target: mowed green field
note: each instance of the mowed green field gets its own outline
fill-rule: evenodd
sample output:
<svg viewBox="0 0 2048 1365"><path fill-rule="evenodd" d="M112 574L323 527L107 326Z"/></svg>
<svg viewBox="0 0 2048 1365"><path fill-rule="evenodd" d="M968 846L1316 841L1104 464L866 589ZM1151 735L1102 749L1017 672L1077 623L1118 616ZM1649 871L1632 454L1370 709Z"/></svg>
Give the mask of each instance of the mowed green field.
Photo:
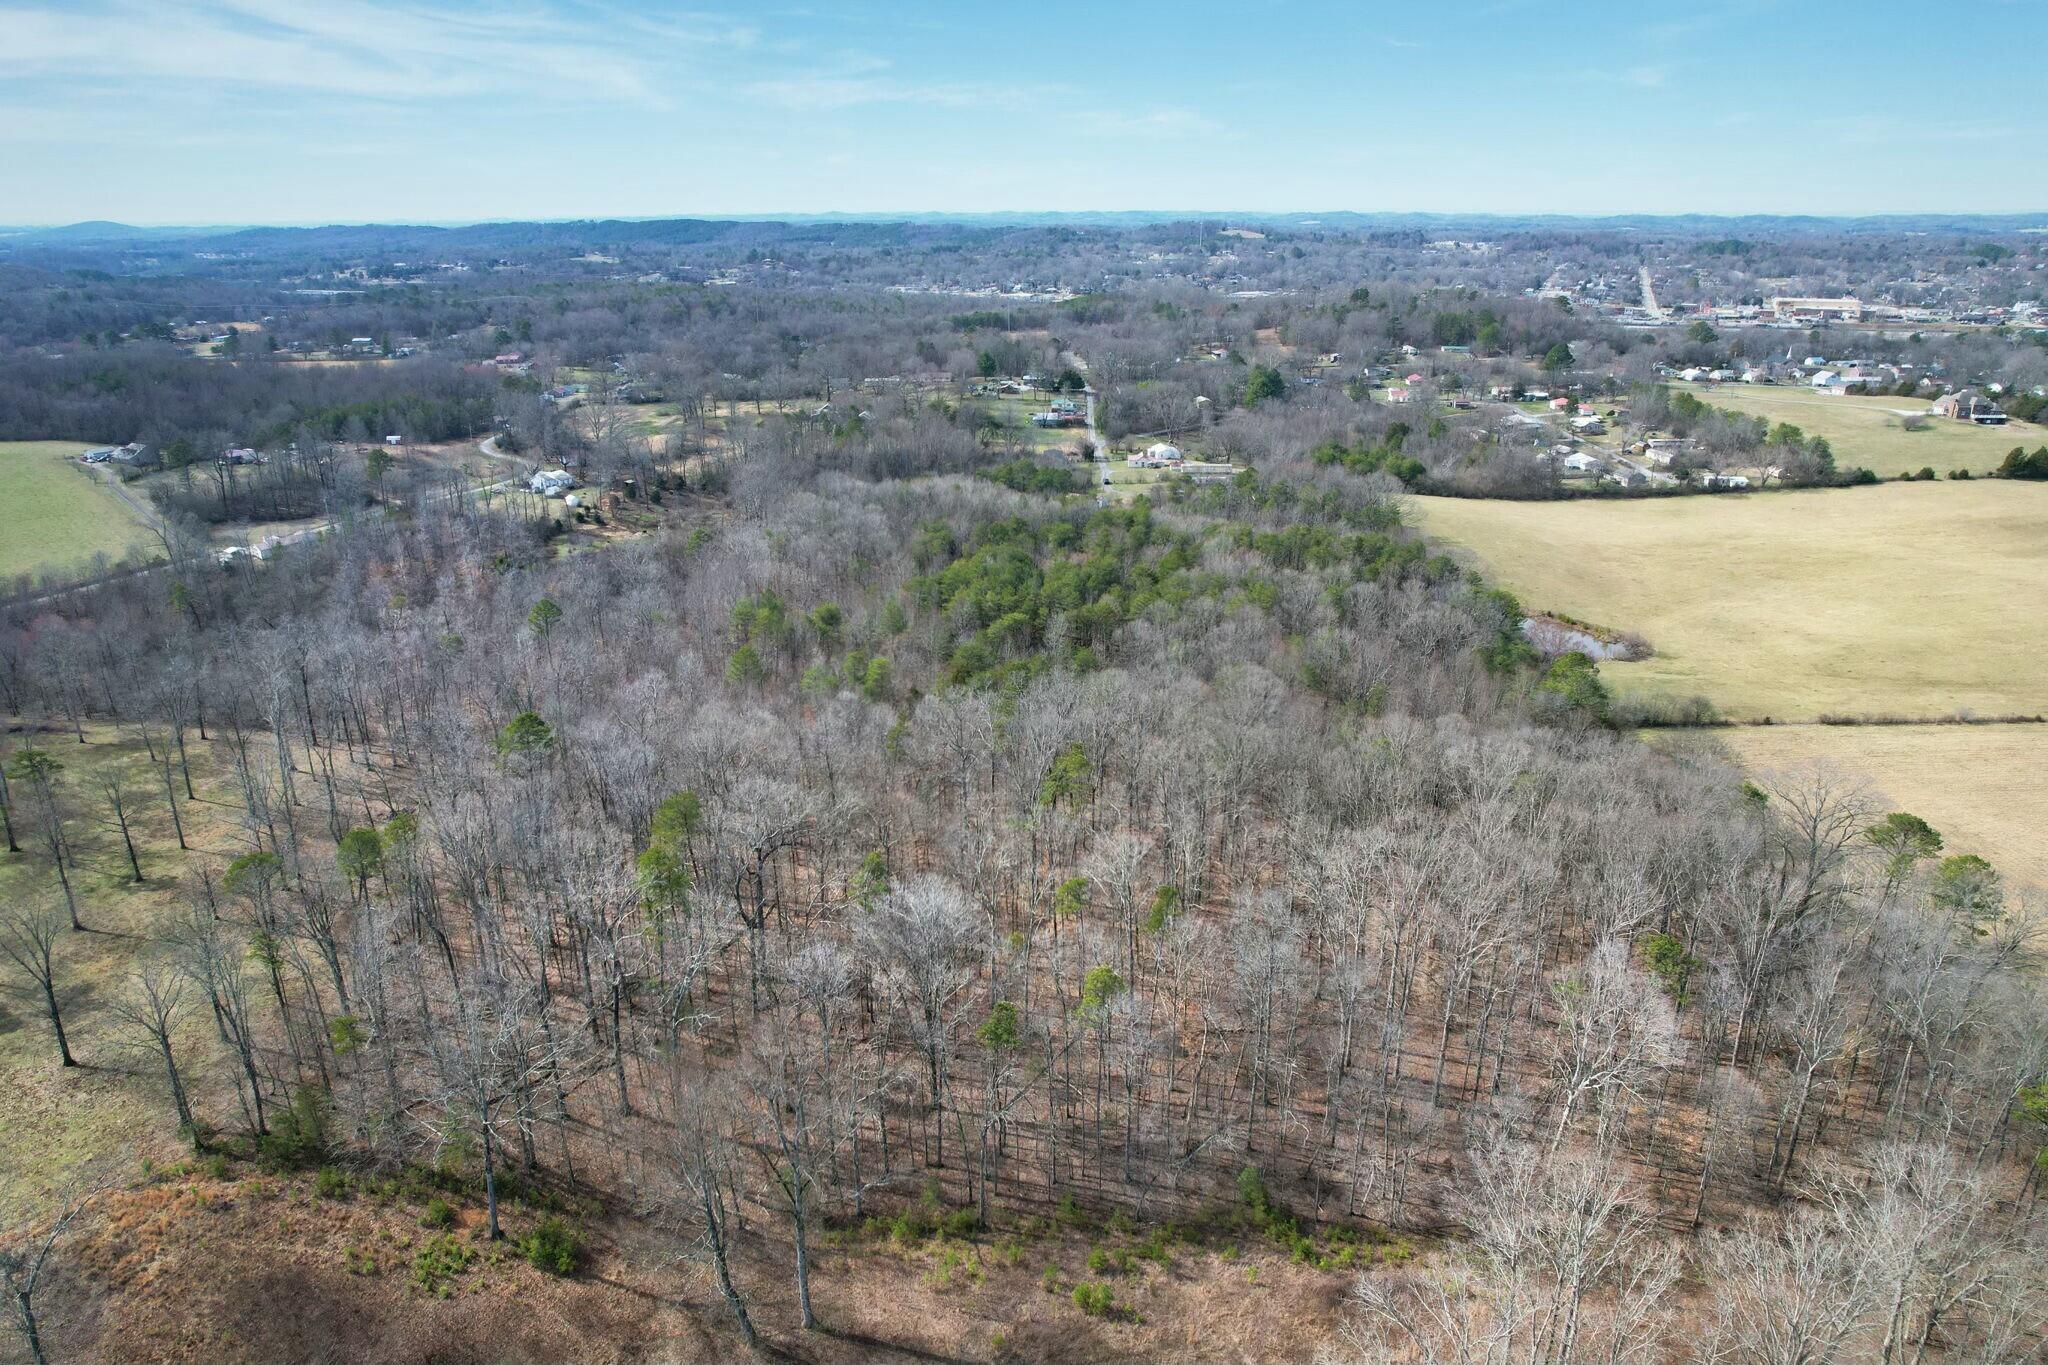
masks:
<svg viewBox="0 0 2048 1365"><path fill-rule="evenodd" d="M1900 414L1927 410L1927 401L1893 396L1823 396L1799 386L1729 384L1710 387L1682 383L1675 386L1721 408L1764 418L1771 423L1788 422L1829 441L1840 467L1862 465L1887 478L1931 467L1944 478L1951 469L1967 469L1978 475L1996 468L2015 445L2031 450L2048 442L2048 427L2014 421L2001 428L1981 427L1944 418L1930 418L1925 430L1908 431Z"/></svg>
<svg viewBox="0 0 2048 1365"><path fill-rule="evenodd" d="M99 551L117 559L130 547L150 543L148 533L96 473L76 463L75 457L88 446L67 442L0 442L0 471L4 471L6 495L0 502L0 580L46 567L63 571L83 569Z"/></svg>
<svg viewBox="0 0 2048 1365"><path fill-rule="evenodd" d="M2048 485L1984 480L1733 496L1517 502L1422 497L1409 500L1411 517L1426 533L1468 550L1491 580L1516 592L1525 605L1644 635L1657 652L1645 661L1602 663L1601 674L1618 690L1709 698L1729 717L1811 720L1823 714L1885 714L1927 718L1968 711L1985 716L2048 711Z"/></svg>

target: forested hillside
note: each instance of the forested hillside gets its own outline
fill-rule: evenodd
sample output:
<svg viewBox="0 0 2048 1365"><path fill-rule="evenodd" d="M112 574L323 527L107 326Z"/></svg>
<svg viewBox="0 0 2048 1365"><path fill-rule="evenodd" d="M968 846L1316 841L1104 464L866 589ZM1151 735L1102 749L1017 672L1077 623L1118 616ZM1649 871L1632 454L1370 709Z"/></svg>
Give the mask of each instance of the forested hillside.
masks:
<svg viewBox="0 0 2048 1365"><path fill-rule="evenodd" d="M1755 229L1756 239L1527 226L1488 242L1434 241L1417 227L511 224L467 232L378 230L0 243L0 432L58 492L124 496L154 556L18 579L0 600L0 1129L0 1268L60 1359L476 1358L1159 1359L1913 1362L2040 1359L2048 1310L2040 1189L2048 1130L2048 1021L2034 911L1973 848L1837 772L1726 765L1715 701L1629 691L1622 666L1686 644L1634 633L1642 617L1517 598L1414 528L1418 492L1618 510L1870 509L1854 467L1856 440L1728 409L1706 365L1853 416L1872 396L1816 397L1792 350L1852 356L1926 402L1969 385L2022 411L2048 376L2048 332L1981 322L1922 332L1783 330L1745 302L1724 334L1639 307L1654 265L1664 304L1857 287L1951 314L2037 302L2040 242ZM1773 571L1885 649L1869 599L1825 567L1814 516ZM1884 494L2021 507L2025 453ZM1671 561L1660 608L1676 614L1754 564ZM1994 739L2038 736L2018 702ZM1933 410L1881 430L1904 447ZM1544 567L1588 565L1542 540Z"/></svg>
<svg viewBox="0 0 2048 1365"><path fill-rule="evenodd" d="M2031 1351L2044 1307L2035 1205L2047 1042L2030 925L1991 880L1938 861L1857 791L1818 777L1751 786L1720 767L1671 761L1602 726L1598 681L1540 667L1516 632L1521 613L1402 531L1387 480L1301 459L1237 489L1113 507L975 478L975 454L877 418L827 439L812 424L772 422L669 530L597 553L552 557L537 525L453 505L359 527L248 576L195 564L16 610L0 639L12 811L29 858L83 811L84 794L36 771L94 726L148 739L166 778L197 748L222 756L243 851L185 875L183 917L148 954L208 1026L200 1132L298 1160L317 1112L322 1162L365 1173L429 1162L473 1170L495 1228L501 1181L576 1189L702 1254L743 1333L756 1286L730 1271L739 1241L784 1247L804 1318L814 1247L935 1198L968 1230L1064 1216L1190 1224L1232 1206L1308 1260L1350 1267L1358 1237L1449 1236L1414 1269L1368 1254L1339 1352L1562 1359L1759 1358L1786 1341L1867 1358L1985 1358ZM9 909L11 934L68 933L53 894Z"/></svg>

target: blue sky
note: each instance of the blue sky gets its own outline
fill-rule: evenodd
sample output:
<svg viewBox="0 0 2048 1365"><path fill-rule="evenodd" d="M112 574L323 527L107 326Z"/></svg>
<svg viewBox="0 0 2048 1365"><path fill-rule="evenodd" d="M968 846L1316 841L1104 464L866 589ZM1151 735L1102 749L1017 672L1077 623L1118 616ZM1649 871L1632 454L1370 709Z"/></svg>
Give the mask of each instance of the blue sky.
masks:
<svg viewBox="0 0 2048 1365"><path fill-rule="evenodd" d="M371 221L838 211L1167 209L1838 213L2048 210L2048 4L2037 0L1626 3L1586 0L1444 0L1404 3L1119 2L665 5L636 0L40 0L0 0L0 222L53 223L100 217L140 223Z"/></svg>

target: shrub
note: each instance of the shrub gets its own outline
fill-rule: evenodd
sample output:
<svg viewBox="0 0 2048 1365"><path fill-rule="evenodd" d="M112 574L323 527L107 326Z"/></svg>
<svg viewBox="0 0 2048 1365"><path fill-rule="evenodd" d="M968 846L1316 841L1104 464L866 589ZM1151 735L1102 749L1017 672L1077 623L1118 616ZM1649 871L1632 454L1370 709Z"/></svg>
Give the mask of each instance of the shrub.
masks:
<svg viewBox="0 0 2048 1365"><path fill-rule="evenodd" d="M559 1218L549 1217L518 1242L518 1249L530 1264L549 1273L564 1276L573 1274L580 1264L583 1249L581 1234Z"/></svg>
<svg viewBox="0 0 2048 1365"><path fill-rule="evenodd" d="M419 1220L422 1227L446 1230L454 1225L456 1215L455 1206L448 1200L439 1196L433 1196L429 1201L425 1211Z"/></svg>
<svg viewBox="0 0 2048 1365"><path fill-rule="evenodd" d="M891 1240L901 1245L909 1245L924 1240L934 1229L935 1223L931 1216L922 1210L914 1209L903 1212L890 1221L889 1227Z"/></svg>
<svg viewBox="0 0 2048 1365"><path fill-rule="evenodd" d="M1240 1173L1237 1182L1240 1198L1254 1212L1263 1216L1270 1208L1269 1196L1260 1169L1255 1166L1247 1166Z"/></svg>
<svg viewBox="0 0 2048 1365"><path fill-rule="evenodd" d="M272 1121L272 1130L258 1142L259 1156L274 1168L299 1167L314 1164L325 1152L326 1116L322 1095L310 1088L304 1088L293 1095L290 1105L276 1114Z"/></svg>
<svg viewBox="0 0 2048 1365"><path fill-rule="evenodd" d="M474 1259L474 1252L451 1234L443 1233L425 1242L414 1255L412 1282L423 1291L444 1299L452 1292L448 1282L465 1271Z"/></svg>
<svg viewBox="0 0 2048 1365"><path fill-rule="evenodd" d="M1076 1307L1088 1316L1099 1317L1107 1315L1114 1305L1114 1293L1108 1285L1084 1282L1075 1286L1072 1297Z"/></svg>
<svg viewBox="0 0 2048 1365"><path fill-rule="evenodd" d="M1041 1286L1044 1292L1054 1294L1061 1292L1062 1286L1062 1278L1056 1266L1049 1265L1044 1268L1041 1277Z"/></svg>
<svg viewBox="0 0 2048 1365"><path fill-rule="evenodd" d="M964 1238L970 1236L980 1228L980 1217L974 1208L962 1208L945 1214L940 1223L940 1230L944 1235Z"/></svg>
<svg viewBox="0 0 2048 1365"><path fill-rule="evenodd" d="M315 1189L321 1198L338 1199L348 1195L352 1181L346 1173L333 1166L322 1166L315 1175Z"/></svg>
<svg viewBox="0 0 2048 1365"><path fill-rule="evenodd" d="M946 1247L942 1253L937 1264L928 1277L929 1283L939 1288L947 1288L951 1286L956 1271L961 1272L971 1283L981 1284L985 1273L978 1258L970 1248Z"/></svg>

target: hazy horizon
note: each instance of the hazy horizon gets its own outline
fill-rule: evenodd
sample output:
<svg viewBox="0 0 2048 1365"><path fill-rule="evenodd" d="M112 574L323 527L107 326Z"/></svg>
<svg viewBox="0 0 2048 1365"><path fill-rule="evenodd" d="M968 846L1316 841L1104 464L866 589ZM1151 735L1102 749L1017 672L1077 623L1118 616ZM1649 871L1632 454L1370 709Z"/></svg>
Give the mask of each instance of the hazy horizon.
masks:
<svg viewBox="0 0 2048 1365"><path fill-rule="evenodd" d="M1517 210L1373 209L1284 209L1185 207L1158 209L1112 207L1059 210L903 208L858 211L829 209L689 211L643 214L606 213L534 215L499 214L449 219L409 217L282 220L156 221L95 216L57 221L0 222L0 231L47 232L98 224L150 232L226 233L261 229L314 230L409 227L452 230L501 224L712 222L799 224L841 221L868 223L970 223L983 220L1023 220L1057 222L1100 218L1166 222L1208 220L1243 223L1291 223L1307 226L1319 217L1335 219L1418 219L1456 223L1497 221L1509 224L1530 222L1601 223L1780 220L1837 223L1936 220L1972 221L2039 219L2039 224L2018 227L2021 232L2048 232L2048 209L1994 211L1940 208L1866 214L1765 210L1742 213L1668 212L1619 210L1599 214Z"/></svg>
<svg viewBox="0 0 2048 1365"><path fill-rule="evenodd" d="M96 220L175 226L1052 212L1293 213L1319 210L1185 210L1187 202L1349 205L1334 212L1523 216L2008 214L2040 212L2038 183L2021 165L2048 108L2034 65L2048 30L2042 7L1999 0L1964 0L1942 16L1955 42L1919 42L1925 10L1892 0L1862 6L1853 25L1773 0L1724 0L1672 18L1605 0L1557 13L1533 0L1493 0L1413 12L1338 6L1129 5L1109 10L1057 0L1000 23L937 1L764 10L714 1L684 14L639 0L534 0L507 14L472 1L338 0L312 10L285 0L90 0L64 8L0 0L0 138L8 144L12 218L41 225Z"/></svg>

